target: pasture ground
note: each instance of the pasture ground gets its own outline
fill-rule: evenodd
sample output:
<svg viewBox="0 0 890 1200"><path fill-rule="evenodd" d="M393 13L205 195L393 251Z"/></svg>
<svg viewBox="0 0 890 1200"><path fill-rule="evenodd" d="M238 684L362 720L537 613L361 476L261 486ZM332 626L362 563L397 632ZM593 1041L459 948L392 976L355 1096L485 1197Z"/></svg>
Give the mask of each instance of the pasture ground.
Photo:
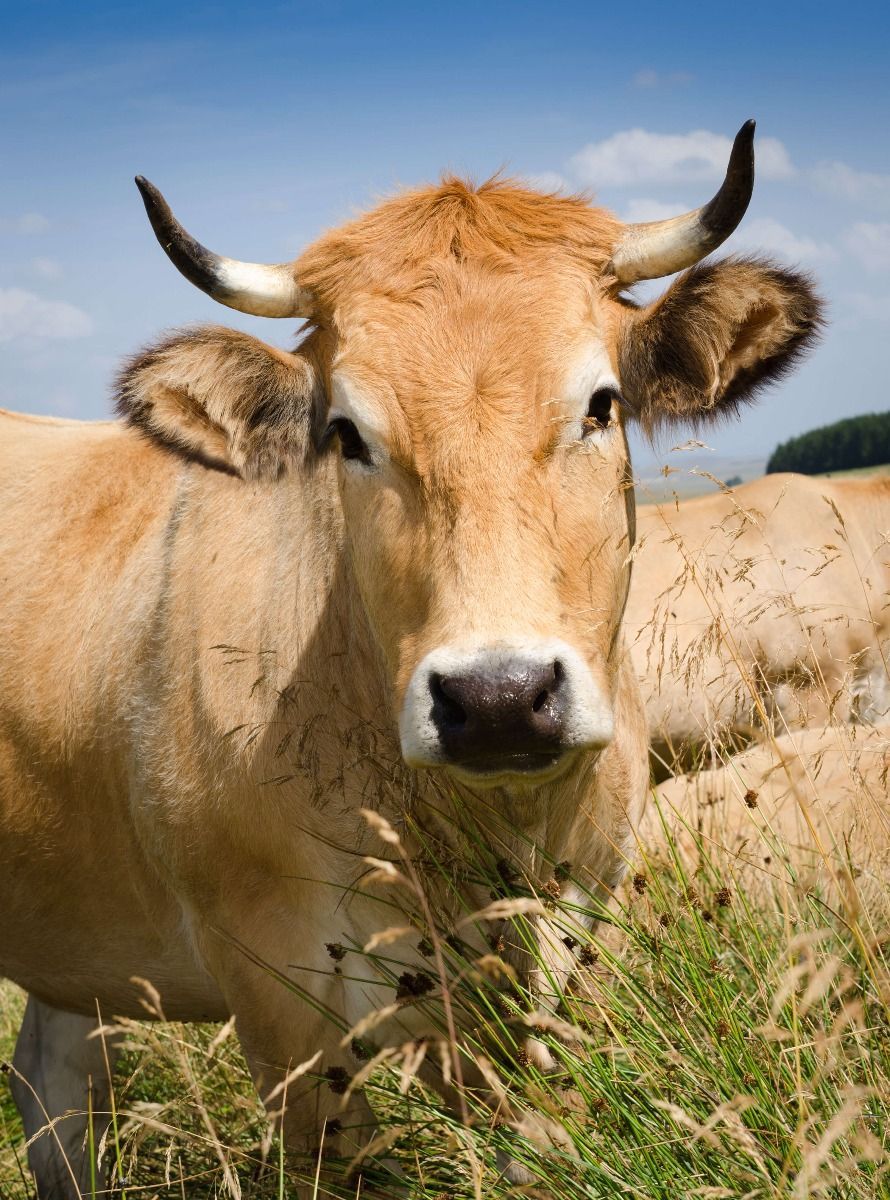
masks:
<svg viewBox="0 0 890 1200"><path fill-rule="evenodd" d="M442 1200L531 1195L559 1200L623 1196L670 1200L688 1197L867 1200L890 1196L887 1152L890 1133L890 933L877 914L857 906L854 864L842 888L804 885L774 845L764 852L763 876L752 884L717 870L700 844L694 875L669 843L652 859L638 858L602 936L582 944L583 979L573 994L535 1029L560 1063L555 1075L544 1076L516 1037L528 1000L504 978L479 967L453 988L453 1000L476 1011L492 1028L463 1045L463 1054L497 1064L503 1084L497 1120L471 1100L469 1125L458 1123L414 1077L418 1047L395 1049L365 1085L389 1146L410 1176L412 1200ZM128 1030L129 1047L115 1084L120 1134L113 1196L203 1199L238 1195L255 1200L294 1196L297 1177L309 1177L284 1164L255 1097L235 1038L214 1028L132 1023ZM21 1132L6 1082L1 1080L0 1198L27 1200ZM10 984L0 989L0 1056L10 1057L23 998ZM536 1183L520 1187L505 1184L494 1162L497 1147L527 1165ZM569 936L580 936L577 909L563 906L555 885L547 902ZM470 965L456 950L449 963L453 980ZM355 1185L320 1194L359 1195Z"/></svg>

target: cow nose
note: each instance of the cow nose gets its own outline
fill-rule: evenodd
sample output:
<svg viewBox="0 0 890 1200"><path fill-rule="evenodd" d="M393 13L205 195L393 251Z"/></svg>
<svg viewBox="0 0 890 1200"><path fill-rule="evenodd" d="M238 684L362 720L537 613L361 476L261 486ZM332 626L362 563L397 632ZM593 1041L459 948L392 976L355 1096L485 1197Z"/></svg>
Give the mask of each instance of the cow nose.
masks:
<svg viewBox="0 0 890 1200"><path fill-rule="evenodd" d="M568 700L565 669L559 659L542 662L516 659L499 664L498 670L473 669L447 674L431 673L429 683L432 700L432 718L446 759L472 770L489 771L508 768L526 770L545 767L554 761L564 749L564 735Z"/></svg>

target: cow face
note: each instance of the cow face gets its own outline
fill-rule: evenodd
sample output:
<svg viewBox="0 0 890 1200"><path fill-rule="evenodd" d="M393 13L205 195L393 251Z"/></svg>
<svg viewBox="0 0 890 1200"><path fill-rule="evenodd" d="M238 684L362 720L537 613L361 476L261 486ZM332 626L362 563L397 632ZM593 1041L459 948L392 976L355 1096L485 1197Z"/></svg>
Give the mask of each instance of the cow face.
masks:
<svg viewBox="0 0 890 1200"><path fill-rule="evenodd" d="M538 781L562 770L576 751L604 745L612 735L611 680L615 645L628 584L631 510L612 309L583 278L500 278L480 269L445 260L427 287L404 300L362 298L339 310L337 348L324 368L329 401L321 444L339 458L339 485L351 555L368 616L389 664L404 758L415 767L445 764L474 782Z"/></svg>
<svg viewBox="0 0 890 1200"><path fill-rule="evenodd" d="M583 751L604 746L613 734L612 697L633 535L633 510L624 421L637 418L648 430L664 420L695 420L728 410L786 367L818 329L818 304L806 279L759 262L730 262L692 269L649 308L639 309L620 295L621 270L639 273L639 237L627 246L615 220L577 200L542 196L496 183L477 191L451 180L440 188L403 196L317 243L291 268L274 268L269 287L311 297L315 329L293 356L224 330L200 331L153 349L124 373L122 411L153 436L206 462L243 475L275 475L311 455L336 465L345 542L358 591L387 666L404 758L415 767L446 767L475 786L535 784L559 775ZM210 290L227 303L244 308L240 267L252 281L258 268L222 260ZM168 250L175 241L177 227L162 229ZM655 246L664 266L664 238Z"/></svg>

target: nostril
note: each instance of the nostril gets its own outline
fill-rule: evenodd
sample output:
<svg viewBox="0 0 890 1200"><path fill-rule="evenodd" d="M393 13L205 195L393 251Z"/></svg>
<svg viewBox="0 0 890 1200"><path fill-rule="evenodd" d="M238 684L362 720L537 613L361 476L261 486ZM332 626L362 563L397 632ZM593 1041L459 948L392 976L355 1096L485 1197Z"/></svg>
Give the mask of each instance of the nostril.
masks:
<svg viewBox="0 0 890 1200"><path fill-rule="evenodd" d="M448 694L442 676L434 673L430 678L430 689L435 707L445 724L453 728L458 728L466 724L467 716L465 709L458 701Z"/></svg>
<svg viewBox="0 0 890 1200"><path fill-rule="evenodd" d="M556 698L565 674L563 664L556 659L540 681L546 685L536 694L532 704L532 711L537 714L541 712L550 700Z"/></svg>

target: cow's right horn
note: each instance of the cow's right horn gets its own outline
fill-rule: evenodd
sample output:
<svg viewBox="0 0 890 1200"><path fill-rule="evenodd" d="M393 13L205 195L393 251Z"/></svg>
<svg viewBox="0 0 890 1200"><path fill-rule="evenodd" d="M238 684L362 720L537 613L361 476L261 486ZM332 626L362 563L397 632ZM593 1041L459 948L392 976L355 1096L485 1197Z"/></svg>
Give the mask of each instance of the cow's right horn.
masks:
<svg viewBox="0 0 890 1200"><path fill-rule="evenodd" d="M628 285L641 280L659 278L694 265L725 241L739 224L750 202L754 179L754 158L753 145L755 122L749 119L741 128L735 138L723 184L712 200L701 208L670 219L628 225L613 252L612 258L606 269L619 283Z"/></svg>
<svg viewBox="0 0 890 1200"><path fill-rule="evenodd" d="M244 262L215 254L189 235L175 217L160 191L141 175L135 181L142 196L151 225L160 244L177 269L192 283L222 304L248 314L269 317L303 317L311 315L312 295L297 283L290 264L263 264Z"/></svg>

